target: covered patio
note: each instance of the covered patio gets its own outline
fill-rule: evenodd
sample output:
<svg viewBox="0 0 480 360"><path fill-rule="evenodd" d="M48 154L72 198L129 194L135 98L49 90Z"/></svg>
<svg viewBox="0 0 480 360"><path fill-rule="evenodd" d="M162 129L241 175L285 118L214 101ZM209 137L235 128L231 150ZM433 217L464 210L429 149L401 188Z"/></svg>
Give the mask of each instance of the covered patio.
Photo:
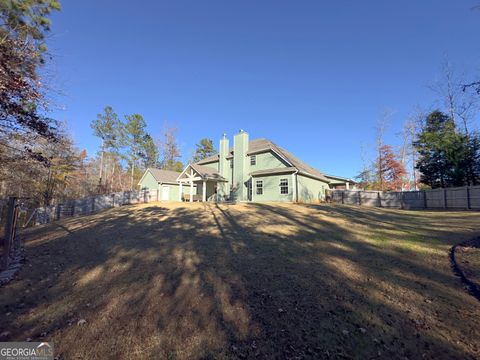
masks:
<svg viewBox="0 0 480 360"><path fill-rule="evenodd" d="M219 175L217 171L213 168L190 163L179 176L177 180L179 183L179 201L200 201L204 202L209 201L216 200L217 186L219 182L228 182L225 178ZM186 187L188 190L188 194L184 194Z"/></svg>

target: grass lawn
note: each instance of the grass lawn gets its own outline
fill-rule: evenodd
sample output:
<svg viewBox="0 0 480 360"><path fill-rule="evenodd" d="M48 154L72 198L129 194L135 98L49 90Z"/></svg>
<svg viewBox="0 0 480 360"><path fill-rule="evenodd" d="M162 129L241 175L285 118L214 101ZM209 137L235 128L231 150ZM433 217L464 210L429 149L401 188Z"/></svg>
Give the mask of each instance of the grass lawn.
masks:
<svg viewBox="0 0 480 360"><path fill-rule="evenodd" d="M255 204L234 205L157 203L117 208L94 215L69 219L28 232L27 260L17 280L0 289L0 341L52 340L61 359L147 358L156 359L221 359L225 358L282 359L325 358L461 359L480 358L480 303L464 291L458 278L451 271L448 254L451 245L480 234L480 212L420 212L343 206Z"/></svg>

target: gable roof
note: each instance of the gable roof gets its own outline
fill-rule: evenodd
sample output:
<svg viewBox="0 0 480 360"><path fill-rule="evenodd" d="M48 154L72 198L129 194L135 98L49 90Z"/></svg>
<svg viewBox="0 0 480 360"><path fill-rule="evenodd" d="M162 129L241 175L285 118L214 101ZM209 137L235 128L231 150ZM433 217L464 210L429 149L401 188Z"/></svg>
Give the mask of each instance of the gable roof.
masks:
<svg viewBox="0 0 480 360"><path fill-rule="evenodd" d="M323 173L307 164L288 151L278 146L270 140L263 138L249 140L247 155L250 155L263 152L270 151L274 152L293 167L297 169L300 174L313 177L329 183L329 180ZM215 162L219 160L219 153L195 163L199 165ZM229 159L233 157L233 146L229 150L229 155L226 157Z"/></svg>
<svg viewBox="0 0 480 360"><path fill-rule="evenodd" d="M198 164L190 163L191 167L203 178L225 180L227 180L219 174L218 171L210 167L204 166Z"/></svg>
<svg viewBox="0 0 480 360"><path fill-rule="evenodd" d="M174 183L178 182L176 180L180 173L175 171L159 169L155 168L148 168L147 171L149 171L153 176L157 182L168 183Z"/></svg>
<svg viewBox="0 0 480 360"><path fill-rule="evenodd" d="M185 174L188 169L188 168L192 168L202 179L206 180L210 179L220 181L228 181L218 173L218 171L210 167L200 165L197 163L189 163L182 172L177 175L176 181L180 181L180 178Z"/></svg>

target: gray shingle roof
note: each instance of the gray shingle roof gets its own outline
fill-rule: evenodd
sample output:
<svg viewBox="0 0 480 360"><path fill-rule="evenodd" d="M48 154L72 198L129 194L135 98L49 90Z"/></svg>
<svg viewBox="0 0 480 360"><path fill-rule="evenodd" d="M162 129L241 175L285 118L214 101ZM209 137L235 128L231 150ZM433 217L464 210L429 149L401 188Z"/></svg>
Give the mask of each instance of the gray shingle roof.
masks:
<svg viewBox="0 0 480 360"><path fill-rule="evenodd" d="M180 174L179 172L173 171L154 168L148 168L148 169L157 181L160 182L176 183L177 179Z"/></svg>
<svg viewBox="0 0 480 360"><path fill-rule="evenodd" d="M226 181L226 179L221 176L218 172L218 171L210 167L197 164L191 163L192 168L202 177L208 179L216 179L224 181Z"/></svg>
<svg viewBox="0 0 480 360"><path fill-rule="evenodd" d="M276 168L260 170L255 171L250 173L251 176L272 175L275 174L294 173L297 169L294 167L284 167L282 168Z"/></svg>
<svg viewBox="0 0 480 360"><path fill-rule="evenodd" d="M277 153L282 157L295 168L300 172L298 173L305 175L314 177L320 179L324 181L329 182L329 180L318 170L310 166L301 160L291 153L284 149L278 146L269 140L262 138L254 139L249 142L248 152L247 153L248 155L262 152L271 150ZM197 163L200 165L218 161L220 155L216 154ZM229 155L227 158L233 158L233 146L229 150Z"/></svg>

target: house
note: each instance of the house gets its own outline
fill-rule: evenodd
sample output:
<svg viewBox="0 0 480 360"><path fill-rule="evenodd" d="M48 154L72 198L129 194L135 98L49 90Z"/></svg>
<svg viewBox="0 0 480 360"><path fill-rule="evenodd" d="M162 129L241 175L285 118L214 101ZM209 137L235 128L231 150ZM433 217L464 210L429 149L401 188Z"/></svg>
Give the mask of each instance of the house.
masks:
<svg viewBox="0 0 480 360"><path fill-rule="evenodd" d="M159 191L159 195L158 199L165 201L178 201L180 196L179 189L179 184L177 179L180 173L174 171L164 170L153 168L148 168L143 175L138 184L141 189L157 190ZM189 193L189 189L185 189L188 195ZM194 188L196 191L196 186Z"/></svg>
<svg viewBox="0 0 480 360"><path fill-rule="evenodd" d="M329 185L331 189L342 189L347 190L351 189L352 190L357 189L357 183L351 179L338 176L331 175L325 174L325 178L326 176L330 181Z"/></svg>
<svg viewBox="0 0 480 360"><path fill-rule="evenodd" d="M229 147L229 139L224 135L220 141L219 153L195 163L189 163L181 173L155 169L148 169L139 183L142 188L159 189L162 199L168 200L237 201L249 201L258 202L271 201L294 202L316 202L324 200L326 190L331 188L331 185L349 187L349 179L333 176L327 176L302 161L286 150L264 138L250 140L247 132L242 130L233 138L233 147Z"/></svg>

